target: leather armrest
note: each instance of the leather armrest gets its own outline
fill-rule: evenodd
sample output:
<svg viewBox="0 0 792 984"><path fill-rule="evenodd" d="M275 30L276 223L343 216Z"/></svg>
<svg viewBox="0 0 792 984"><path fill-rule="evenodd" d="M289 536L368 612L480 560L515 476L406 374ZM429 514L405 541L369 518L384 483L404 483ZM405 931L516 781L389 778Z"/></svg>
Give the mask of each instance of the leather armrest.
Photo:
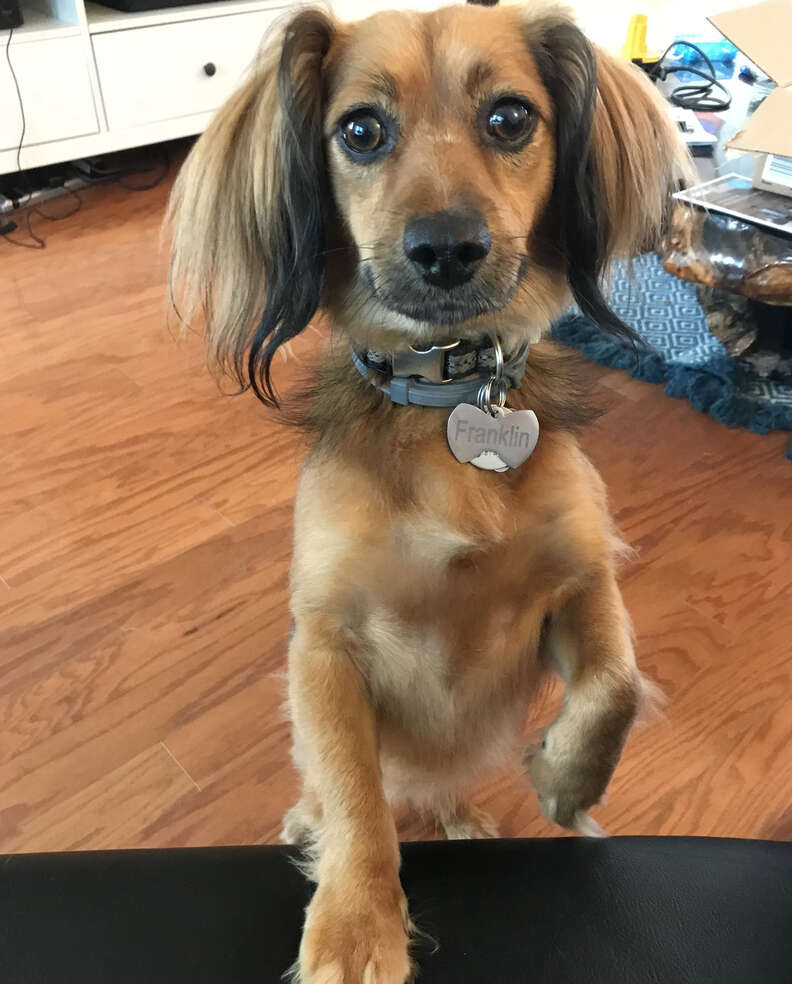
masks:
<svg viewBox="0 0 792 984"><path fill-rule="evenodd" d="M596 984L716 984L790 984L792 980L792 844L696 838L616 838L600 841L565 839L419 843L403 845L403 880L416 924L440 944L435 953L429 944L419 945L420 982L443 984ZM231 848L0 856L0 977L9 984L276 984L297 953L301 924L310 889L292 862L293 852L277 847Z"/></svg>

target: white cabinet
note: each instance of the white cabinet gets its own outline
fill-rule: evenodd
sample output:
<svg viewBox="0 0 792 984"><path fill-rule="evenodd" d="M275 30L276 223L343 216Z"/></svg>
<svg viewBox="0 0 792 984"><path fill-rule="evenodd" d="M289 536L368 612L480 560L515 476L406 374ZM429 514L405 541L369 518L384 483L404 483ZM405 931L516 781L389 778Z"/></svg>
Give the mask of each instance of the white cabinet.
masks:
<svg viewBox="0 0 792 984"><path fill-rule="evenodd" d="M23 169L165 140L201 132L219 105L229 96L254 58L271 23L286 12L292 0L227 0L135 13L124 13L83 0L21 0L25 23L13 32L8 51L24 109L25 131L19 160ZM0 57L0 174L17 170L17 150L22 132L22 112L12 73L5 58ZM0 53L6 46L8 31L0 31Z"/></svg>
<svg viewBox="0 0 792 984"><path fill-rule="evenodd" d="M109 128L126 128L215 110L226 100L257 53L261 38L276 15L272 10L198 20L93 35L93 41L97 69Z"/></svg>
<svg viewBox="0 0 792 984"><path fill-rule="evenodd" d="M24 110L25 122L24 147L96 133L99 128L83 42L79 36L36 41L14 45L9 52L20 91L24 96ZM0 63L0 106L4 107L0 115L0 150L16 149L22 134L22 116L11 70L4 58Z"/></svg>

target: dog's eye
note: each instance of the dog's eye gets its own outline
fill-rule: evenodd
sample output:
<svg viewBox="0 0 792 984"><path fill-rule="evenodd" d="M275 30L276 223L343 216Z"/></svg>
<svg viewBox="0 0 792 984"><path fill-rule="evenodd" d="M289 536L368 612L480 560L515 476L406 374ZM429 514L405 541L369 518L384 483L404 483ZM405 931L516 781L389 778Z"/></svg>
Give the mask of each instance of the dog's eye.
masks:
<svg viewBox="0 0 792 984"><path fill-rule="evenodd" d="M346 118L341 125L341 136L346 146L356 154L369 154L380 148L385 141L386 133L385 128L377 116L368 110L362 110L354 113Z"/></svg>
<svg viewBox="0 0 792 984"><path fill-rule="evenodd" d="M529 137L535 125L535 113L530 104L513 97L507 97L497 101L490 109L487 121L487 131L490 136L500 143L513 146L519 144Z"/></svg>

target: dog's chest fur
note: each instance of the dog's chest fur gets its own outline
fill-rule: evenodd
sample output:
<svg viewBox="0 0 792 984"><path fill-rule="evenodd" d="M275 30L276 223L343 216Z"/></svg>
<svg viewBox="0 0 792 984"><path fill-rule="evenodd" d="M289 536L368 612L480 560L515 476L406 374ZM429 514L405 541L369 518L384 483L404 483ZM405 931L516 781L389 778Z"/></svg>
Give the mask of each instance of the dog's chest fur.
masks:
<svg viewBox="0 0 792 984"><path fill-rule="evenodd" d="M313 458L305 468L297 501L292 601L295 618L330 617L364 675L379 717L383 755L406 766L443 772L453 765L479 769L472 761L484 751L493 755L513 732L518 708L524 708L539 674L537 655L542 623L553 602L586 566L595 532L603 530L596 485L586 500L584 484L569 472L591 468L572 443L547 438L542 468L524 467L524 474L504 478L456 463L440 442L412 460L415 493L400 503L390 497L379 479L361 468L340 468L336 458ZM552 484L545 477L557 468Z"/></svg>

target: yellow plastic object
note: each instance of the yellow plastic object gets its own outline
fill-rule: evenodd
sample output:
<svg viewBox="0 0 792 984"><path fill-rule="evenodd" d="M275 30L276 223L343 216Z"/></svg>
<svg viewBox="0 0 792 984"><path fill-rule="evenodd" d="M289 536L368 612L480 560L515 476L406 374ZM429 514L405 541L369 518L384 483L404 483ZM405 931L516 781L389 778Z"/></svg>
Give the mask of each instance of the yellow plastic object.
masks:
<svg viewBox="0 0 792 984"><path fill-rule="evenodd" d="M622 48L622 56L631 61L636 62L650 63L658 61L659 53L648 54L646 41L648 18L646 14L636 14L631 17L627 32L625 43Z"/></svg>

